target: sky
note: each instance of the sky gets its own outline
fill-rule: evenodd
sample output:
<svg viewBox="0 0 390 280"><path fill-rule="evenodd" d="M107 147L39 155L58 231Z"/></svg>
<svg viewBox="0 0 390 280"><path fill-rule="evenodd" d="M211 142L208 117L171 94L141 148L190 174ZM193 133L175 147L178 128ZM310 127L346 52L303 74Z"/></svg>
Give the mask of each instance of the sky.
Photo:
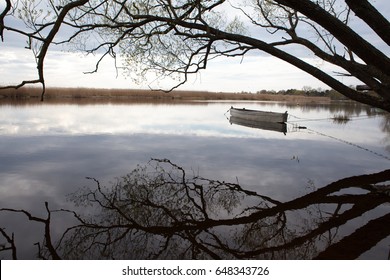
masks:
<svg viewBox="0 0 390 280"><path fill-rule="evenodd" d="M327 89L328 87L316 79L296 68L278 59L259 53L254 53L241 58L220 58L210 61L207 69L195 75L189 77L188 82L179 88L185 90L194 90L222 92L256 92L263 89L270 90L280 90L293 88L300 89L304 87L321 88ZM113 60L108 58L103 61L98 73L92 74L84 74L84 72L93 70L98 57L91 55L86 56L80 53L75 53L51 47L45 61L45 78L47 87L79 87L102 88L119 88L146 89L150 87L155 89L159 88L168 89L174 85L170 80L156 83L154 77L140 84L136 84L132 80L121 73L116 73ZM18 84L23 80L37 78L35 61L30 51L25 49L25 41L15 34L9 32L5 33L5 41L0 43L0 85ZM317 59L312 55L302 54L304 60L325 71L336 70ZM390 2L386 0L370 1L386 16L390 15ZM367 33L367 29L357 20L354 24L358 33ZM356 80L348 78L340 78L348 85L360 84ZM1 0L0 11L5 3ZM371 41L375 42L376 38L372 37Z"/></svg>

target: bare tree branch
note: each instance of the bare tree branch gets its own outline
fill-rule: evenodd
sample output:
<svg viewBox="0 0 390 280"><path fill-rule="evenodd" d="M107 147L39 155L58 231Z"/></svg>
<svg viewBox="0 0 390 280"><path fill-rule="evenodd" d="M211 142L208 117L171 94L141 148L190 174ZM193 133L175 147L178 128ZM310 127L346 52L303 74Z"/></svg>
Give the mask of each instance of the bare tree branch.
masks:
<svg viewBox="0 0 390 280"><path fill-rule="evenodd" d="M345 0L345 1L355 14L367 23L383 40L385 42L390 46L390 24L388 20L374 7L366 0Z"/></svg>
<svg viewBox="0 0 390 280"><path fill-rule="evenodd" d="M11 0L6 0L6 6L2 13L0 15L0 36L2 41L4 41L4 27L5 29L4 23L4 19L5 17L11 9L12 7Z"/></svg>

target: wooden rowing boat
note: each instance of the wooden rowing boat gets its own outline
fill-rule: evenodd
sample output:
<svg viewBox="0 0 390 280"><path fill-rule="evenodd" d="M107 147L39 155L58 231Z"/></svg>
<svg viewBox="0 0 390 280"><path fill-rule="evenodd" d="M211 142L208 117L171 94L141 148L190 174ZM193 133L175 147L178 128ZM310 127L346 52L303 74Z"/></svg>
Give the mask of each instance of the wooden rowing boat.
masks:
<svg viewBox="0 0 390 280"><path fill-rule="evenodd" d="M238 108L231 107L230 109L230 113L231 117L237 118L245 120L256 121L261 122L282 123L288 122L287 121L287 119L288 115L286 111L285 113L271 112L254 110L250 110L243 108L242 109Z"/></svg>

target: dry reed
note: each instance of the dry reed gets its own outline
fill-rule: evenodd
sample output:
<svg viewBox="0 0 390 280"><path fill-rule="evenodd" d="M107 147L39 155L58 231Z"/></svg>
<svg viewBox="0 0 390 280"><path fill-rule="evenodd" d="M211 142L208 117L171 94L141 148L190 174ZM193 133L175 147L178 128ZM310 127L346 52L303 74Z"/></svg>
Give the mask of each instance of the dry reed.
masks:
<svg viewBox="0 0 390 280"><path fill-rule="evenodd" d="M300 95L287 95L258 93L254 94L250 93L233 93L219 92L197 91L189 91L177 90L169 92L148 90L122 89L105 89L83 88L56 88L47 88L45 94L45 99L103 99L116 99L159 100L243 100L266 101L281 101L301 103L308 102L326 102L330 100L328 97L311 97ZM41 93L41 89L37 87L23 87L16 90L14 89L6 89L0 90L0 98L23 99L40 98Z"/></svg>

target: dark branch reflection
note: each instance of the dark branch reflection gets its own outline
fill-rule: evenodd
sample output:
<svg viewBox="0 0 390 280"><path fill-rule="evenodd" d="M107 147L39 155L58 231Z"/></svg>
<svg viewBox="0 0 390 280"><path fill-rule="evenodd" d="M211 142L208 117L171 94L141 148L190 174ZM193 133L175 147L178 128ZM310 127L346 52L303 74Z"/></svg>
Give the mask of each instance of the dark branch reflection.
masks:
<svg viewBox="0 0 390 280"><path fill-rule="evenodd" d="M140 166L129 174L116 180L111 186L102 186L97 179L91 178L94 187L85 187L70 195L69 199L77 205L77 211L63 210L56 210L64 215L71 213L76 219L78 224L67 229L54 246L46 230L44 246L39 246L39 255L43 258L86 259L311 259L355 259L374 246L380 241L390 235L390 214L385 211L365 224L361 224L352 232L342 233L341 226L382 205L390 202L389 187L386 182L390 180L390 169L378 173L345 178L318 189L312 183L310 192L303 196L284 202L244 189L238 184L203 178L192 172L188 172L170 161L155 159L145 166ZM52 212L48 209L48 218L40 220L47 226ZM10 245L14 245L13 239L9 238ZM1 209L1 211L11 211L11 209ZM3 236L9 236L3 231Z"/></svg>

